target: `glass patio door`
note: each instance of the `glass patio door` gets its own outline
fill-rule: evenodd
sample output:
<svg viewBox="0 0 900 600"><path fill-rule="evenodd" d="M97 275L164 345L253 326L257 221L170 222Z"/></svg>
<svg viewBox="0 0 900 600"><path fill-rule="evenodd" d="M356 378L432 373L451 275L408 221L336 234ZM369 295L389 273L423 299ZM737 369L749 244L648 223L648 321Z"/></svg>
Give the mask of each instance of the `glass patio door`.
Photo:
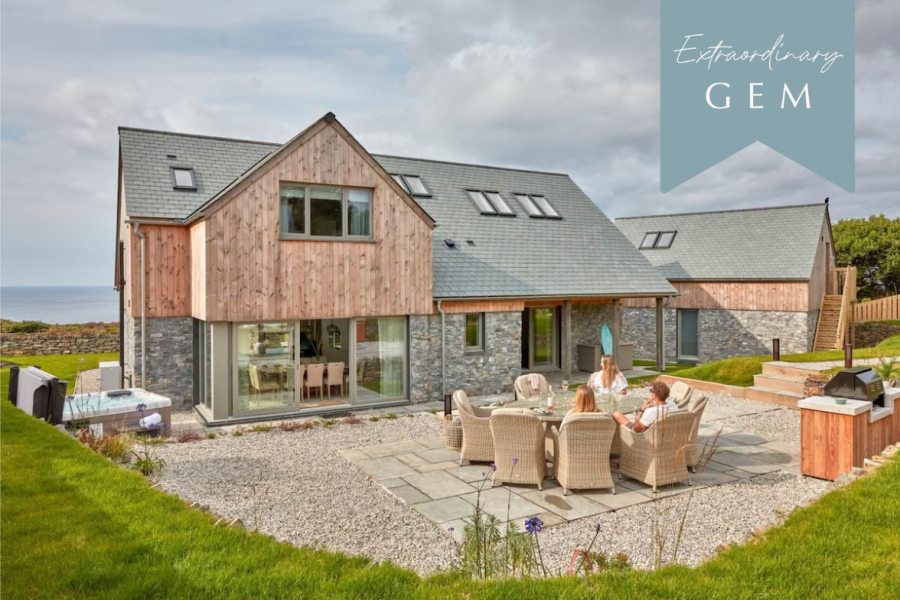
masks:
<svg viewBox="0 0 900 600"><path fill-rule="evenodd" d="M677 312L677 349L678 359L695 360L699 360L699 311L679 309Z"/></svg>
<svg viewBox="0 0 900 600"><path fill-rule="evenodd" d="M529 310L530 316L530 367L537 370L555 368L557 365L558 331L557 312L556 307L540 307Z"/></svg>

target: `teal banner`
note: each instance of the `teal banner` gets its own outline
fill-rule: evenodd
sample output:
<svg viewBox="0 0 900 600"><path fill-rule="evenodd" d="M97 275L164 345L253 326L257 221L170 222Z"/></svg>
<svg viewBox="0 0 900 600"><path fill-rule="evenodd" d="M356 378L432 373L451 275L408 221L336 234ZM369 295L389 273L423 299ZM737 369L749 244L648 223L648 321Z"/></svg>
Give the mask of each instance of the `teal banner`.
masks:
<svg viewBox="0 0 900 600"><path fill-rule="evenodd" d="M850 192L855 190L855 51L854 0L756 0L750 3L724 0L661 0L661 192L669 191L758 141Z"/></svg>

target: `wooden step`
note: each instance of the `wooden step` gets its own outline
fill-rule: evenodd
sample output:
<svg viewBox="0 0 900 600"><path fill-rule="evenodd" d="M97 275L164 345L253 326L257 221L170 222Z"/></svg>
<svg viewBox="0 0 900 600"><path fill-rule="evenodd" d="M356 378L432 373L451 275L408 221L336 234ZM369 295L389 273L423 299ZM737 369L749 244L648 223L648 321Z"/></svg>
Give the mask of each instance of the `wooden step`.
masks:
<svg viewBox="0 0 900 600"><path fill-rule="evenodd" d="M752 386L746 389L745 398L752 401L773 404L796 409L798 401L804 398L804 394L764 387Z"/></svg>
<svg viewBox="0 0 900 600"><path fill-rule="evenodd" d="M821 371L794 366L794 363L782 361L769 361L762 364L762 371L764 375L772 375L780 377L793 379L797 381L805 381L806 378L812 375L818 375Z"/></svg>
<svg viewBox="0 0 900 600"><path fill-rule="evenodd" d="M785 376L765 374L754 375L754 387L779 390L803 394L805 386L806 375L801 378L790 376Z"/></svg>

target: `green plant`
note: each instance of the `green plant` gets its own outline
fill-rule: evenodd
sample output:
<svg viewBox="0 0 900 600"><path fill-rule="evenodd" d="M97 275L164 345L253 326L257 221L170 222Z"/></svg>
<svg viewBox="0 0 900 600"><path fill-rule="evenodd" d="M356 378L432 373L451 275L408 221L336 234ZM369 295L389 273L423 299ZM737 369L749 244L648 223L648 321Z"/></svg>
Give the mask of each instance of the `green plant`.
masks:
<svg viewBox="0 0 900 600"><path fill-rule="evenodd" d="M166 465L165 459L153 456L146 445L141 449L130 452L134 458L133 467L145 476L150 477L159 474Z"/></svg>
<svg viewBox="0 0 900 600"><path fill-rule="evenodd" d="M260 432L268 432L276 428L272 425L268 424L256 424L250 427L250 431L259 433Z"/></svg>
<svg viewBox="0 0 900 600"><path fill-rule="evenodd" d="M381 419L379 417L375 416L372 417L371 416L369 420L372 422L377 422Z"/></svg>
<svg viewBox="0 0 900 600"><path fill-rule="evenodd" d="M280 422L278 425L278 429L284 432L289 432L308 429L308 427L305 427L305 422L295 421L288 421L286 422Z"/></svg>
<svg viewBox="0 0 900 600"><path fill-rule="evenodd" d="M326 428L327 429L332 427L338 423L337 419L329 418L327 419L322 419L321 422L322 427Z"/></svg>
<svg viewBox="0 0 900 600"><path fill-rule="evenodd" d="M178 434L176 438L176 443L186 443L203 439L202 435L196 432L183 432Z"/></svg>
<svg viewBox="0 0 900 600"><path fill-rule="evenodd" d="M387 413L383 418L387 420L394 420L398 418L398 417L399 416L392 412L391 413Z"/></svg>
<svg viewBox="0 0 900 600"><path fill-rule="evenodd" d="M239 437L243 436L246 430L243 426L237 426L232 432L232 437Z"/></svg>
<svg viewBox="0 0 900 600"><path fill-rule="evenodd" d="M351 414L345 418L344 421L346 424L353 425L358 425L362 423L362 420L358 417L355 415Z"/></svg>
<svg viewBox="0 0 900 600"><path fill-rule="evenodd" d="M879 359L879 363L873 366L874 371L885 383L885 385L892 385L897 378L900 377L900 361L896 358L889 358L885 357Z"/></svg>
<svg viewBox="0 0 900 600"><path fill-rule="evenodd" d="M50 328L50 325L37 321L23 321L21 322L10 322L6 329L8 333L35 333L45 331Z"/></svg>
<svg viewBox="0 0 900 600"><path fill-rule="evenodd" d="M212 440L212 439L216 439L217 435L216 434L212 432L208 432L207 434L206 432L206 438Z"/></svg>
<svg viewBox="0 0 900 600"><path fill-rule="evenodd" d="M121 462L128 453L132 445L133 439L128 433L106 434L97 437L90 428L77 429L76 437L84 444L96 452L116 462Z"/></svg>

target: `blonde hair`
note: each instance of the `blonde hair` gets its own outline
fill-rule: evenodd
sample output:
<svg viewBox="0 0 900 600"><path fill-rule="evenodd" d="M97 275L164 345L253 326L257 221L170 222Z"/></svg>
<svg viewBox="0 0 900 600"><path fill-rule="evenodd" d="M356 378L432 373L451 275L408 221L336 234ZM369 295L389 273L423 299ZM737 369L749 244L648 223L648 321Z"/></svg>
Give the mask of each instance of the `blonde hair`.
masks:
<svg viewBox="0 0 900 600"><path fill-rule="evenodd" d="M606 389L611 389L613 384L620 372L617 366L615 359L610 355L604 355L601 360L601 375L600 382L602 387Z"/></svg>
<svg viewBox="0 0 900 600"><path fill-rule="evenodd" d="M576 413L582 413L599 412L596 403L595 396L591 388L586 385L579 385L576 394L576 406L569 412Z"/></svg>

